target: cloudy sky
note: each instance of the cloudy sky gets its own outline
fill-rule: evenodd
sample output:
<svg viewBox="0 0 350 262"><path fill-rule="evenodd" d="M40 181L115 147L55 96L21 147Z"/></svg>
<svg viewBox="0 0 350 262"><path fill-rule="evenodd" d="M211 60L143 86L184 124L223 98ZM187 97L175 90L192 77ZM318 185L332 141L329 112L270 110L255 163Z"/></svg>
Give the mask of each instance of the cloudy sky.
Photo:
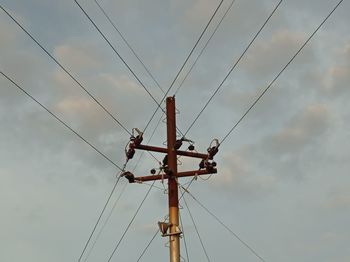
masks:
<svg viewBox="0 0 350 262"><path fill-rule="evenodd" d="M350 218L350 106L348 102L350 95L350 2L345 0L266 94L222 145L216 158L219 172L206 181L198 179L190 186L190 192L267 261L306 262L350 262L350 229L348 225ZM113 186L118 170L4 78L0 75L0 245L0 260L6 262L26 261L31 262L77 261L86 241ZM72 0L2 0L0 5L12 15L88 90L129 130L134 127L144 128L157 106ZM333 8L339 0L285 0L187 135L194 141L198 151L205 151L213 138L222 139L229 130ZM0 9L0 69L120 166L124 163L124 149L130 136L117 124ZM218 4L218 0L127 0L98 0L164 90L168 88ZM236 0L195 66L177 93L178 127L185 131L277 4L278 0ZM88 248L89 261L107 261L118 241L149 187L138 184L127 185L122 179L101 222L101 226L125 186L125 190L93 249ZM167 216L167 197L161 189L163 185L157 182L111 261L136 261L157 228L157 222ZM254 255L187 195L186 198L211 261L260 261ZM87 0L80 3L156 99L160 101L163 94L106 18L93 0ZM190 261L207 261L186 208L183 203L182 216ZM224 0L216 16L169 94L173 94L232 1ZM141 261L164 261L168 259L167 239L158 235ZM145 153L135 170L135 175L145 175L158 164ZM150 143L160 145L166 140L165 125L162 121ZM146 142L162 116L159 111L144 135ZM180 169L196 169L198 163L182 159ZM127 166L132 171L140 155L138 151L136 156Z"/></svg>

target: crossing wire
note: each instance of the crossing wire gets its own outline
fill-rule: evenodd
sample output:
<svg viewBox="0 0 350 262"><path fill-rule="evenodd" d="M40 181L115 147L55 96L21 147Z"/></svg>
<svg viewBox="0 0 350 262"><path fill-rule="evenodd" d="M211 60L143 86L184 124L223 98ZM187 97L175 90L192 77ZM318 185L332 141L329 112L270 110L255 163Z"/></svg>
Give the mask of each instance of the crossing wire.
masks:
<svg viewBox="0 0 350 262"><path fill-rule="evenodd" d="M108 260L108 262L110 262L114 255L121 243L129 229L135 219L137 215L144 203L155 183L155 180L154 180L151 186L146 193L144 197L130 221L123 233L121 237L113 250Z"/></svg>
<svg viewBox="0 0 350 262"><path fill-rule="evenodd" d="M16 20L12 14L10 14L0 3L0 8L21 28L45 53L48 56L68 75L80 88L85 91L85 93L89 96L107 113L124 131L130 135L131 135L130 131L104 106L103 106L101 102L94 97L91 92L86 89L66 68L41 44L21 23L19 23L17 19Z"/></svg>
<svg viewBox="0 0 350 262"><path fill-rule="evenodd" d="M185 230L184 232L184 227L181 214L181 210L179 213L179 218L182 232L183 240L185 248L186 255L187 261L188 262L190 262L188 250L187 244Z"/></svg>
<svg viewBox="0 0 350 262"><path fill-rule="evenodd" d="M154 240L155 238L159 233L159 228L152 237L151 239L146 246L137 260L137 262L139 262L145 253L148 249L151 244Z"/></svg>
<svg viewBox="0 0 350 262"><path fill-rule="evenodd" d="M165 109L161 108L161 104L164 99L166 95L166 93L164 96L161 101L161 103L158 103L154 96L152 94L141 80L132 69L125 60L116 49L97 25L88 14L85 10L79 3L77 0L73 0L88 19L94 27L99 33L102 37L107 43L113 51L119 58L131 73L137 81L143 88L151 98L156 104L157 105L156 110L151 120L152 120L155 114L158 110L160 108L162 109L163 113L165 113ZM177 127L178 133L179 131L182 135L181 129L180 131ZM142 131L145 132L145 131L146 130Z"/></svg>
<svg viewBox="0 0 350 262"><path fill-rule="evenodd" d="M178 78L183 69L187 63L192 54L208 28L216 14L221 6L223 2L223 0L221 0L219 4L210 18L208 22L203 30L200 35L195 44L189 53L181 67L175 77L171 84L164 95L162 99L158 105L156 109L152 115L145 128L144 127L144 132L146 131L157 112L158 112L159 108L161 108L161 105L171 89Z"/></svg>
<svg viewBox="0 0 350 262"><path fill-rule="evenodd" d="M96 237L84 260L86 262L88 259L97 241L102 233L102 232L109 220L114 210L126 187L127 183L126 183L118 197L115 202L104 223ZM134 172L141 161L141 157L143 156L144 152L143 150L133 169L132 173ZM151 142L150 141L153 137L155 133L157 127L156 126L147 143ZM150 184L143 183L143 184L148 186L157 188L154 184L152 185L148 185ZM157 124L157 126L158 126L161 121L159 121L163 118L160 118ZM162 190L164 189L160 188L158 189Z"/></svg>
<svg viewBox="0 0 350 262"><path fill-rule="evenodd" d="M263 262L266 262L253 248L244 241L243 241L241 237L239 237L237 233L236 233L225 224L212 212L205 206L187 189L185 189L183 188L186 193L195 201L207 212L218 222L227 230L238 240L247 248L260 260Z"/></svg>
<svg viewBox="0 0 350 262"><path fill-rule="evenodd" d="M84 14L94 27L99 33L102 37L107 43L113 51L127 68L131 73L137 81L143 88L151 98L157 105L157 108L161 107L160 106L160 105L155 98L148 89L138 76L136 74L126 61L120 54L113 45L108 39L105 35L100 29L97 25L92 19L82 6L81 6L77 0L73 0L76 4Z"/></svg>
<svg viewBox="0 0 350 262"><path fill-rule="evenodd" d="M38 104L39 105L48 113L63 125L78 137L84 142L92 148L99 154L115 167L121 171L124 170L106 155L103 153L101 151L88 141L76 131L60 118L38 100L29 93L18 84L15 81L2 71L0 71L1 76L2 75L15 86L20 90L28 97Z"/></svg>
<svg viewBox="0 0 350 262"><path fill-rule="evenodd" d="M263 24L254 36L243 52L228 72L224 78L208 100L188 128L185 133L186 136L190 130L199 118L203 112L207 107L214 97L218 92L220 90L224 83L239 63L251 46L262 31L269 21L281 4L283 0L280 0Z"/></svg>
<svg viewBox="0 0 350 262"><path fill-rule="evenodd" d="M157 233L158 235L160 231L158 228L155 233L147 244L145 248L143 250L137 261L138 262L139 262L146 252L154 240L157 235ZM189 189L189 188L195 179L195 177L193 177L188 184L186 188L182 188L185 190ZM184 196L185 192L182 192L180 197L179 200L180 201ZM167 216L164 221L169 217Z"/></svg>
<svg viewBox="0 0 350 262"><path fill-rule="evenodd" d="M185 197L183 197L184 202L191 219L192 222L194 226L196 233L198 237L203 250L208 261L209 262L210 262L210 260L207 252L202 239L197 226L192 214L188 205ZM181 188L180 189L182 192Z"/></svg>
<svg viewBox="0 0 350 262"><path fill-rule="evenodd" d="M121 190L110 211L102 226L99 231L90 248L84 260L84 262L86 262L90 256L92 251L94 248L104 229L109 221L111 216L112 216L113 212L115 209L125 190L128 184L127 182L126 182ZM112 193L112 195L114 191L113 189ZM81 257L79 260L80 261ZM107 202L109 202L108 200Z"/></svg>
<svg viewBox="0 0 350 262"><path fill-rule="evenodd" d="M114 193L117 186L121 177L120 174L119 174L115 183L108 197L106 202L103 207L97 220L88 238L78 260L78 262L80 262L92 238L103 215L105 211L107 206L109 203L111 198Z"/></svg>
<svg viewBox="0 0 350 262"><path fill-rule="evenodd" d="M120 30L112 20L105 10L97 0L94 0L94 1L98 7L107 19L112 26L122 39L124 42L128 47L136 58L141 64L142 66L155 83L157 86L162 92L164 94L165 92L149 69L145 64L140 57L133 48L125 37Z"/></svg>
<svg viewBox="0 0 350 262"><path fill-rule="evenodd" d="M251 110L259 101L271 87L275 82L287 68L294 60L319 30L324 24L340 5L343 1L344 0L340 0L331 11L323 20L320 24L307 39L281 70L257 98L245 112L242 116L228 132L223 138L221 141L221 145L228 137L236 128Z"/></svg>
<svg viewBox="0 0 350 262"><path fill-rule="evenodd" d="M199 59L202 55L207 47L209 43L215 34L225 18L231 9L233 5L235 2L235 0L233 0L228 7L219 22L216 26L212 33L198 55L190 68L183 79L180 84L176 90L174 94L176 96L185 81L189 75L192 71L194 67L197 63Z"/></svg>

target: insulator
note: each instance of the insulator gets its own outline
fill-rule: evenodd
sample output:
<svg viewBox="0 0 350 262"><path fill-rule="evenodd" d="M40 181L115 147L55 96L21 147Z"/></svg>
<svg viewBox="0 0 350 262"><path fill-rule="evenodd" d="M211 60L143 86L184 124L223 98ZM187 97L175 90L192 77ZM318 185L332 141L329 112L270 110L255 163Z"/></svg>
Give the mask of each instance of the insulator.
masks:
<svg viewBox="0 0 350 262"><path fill-rule="evenodd" d="M126 151L126 156L128 160L133 158L133 157L135 153L135 149L134 149L131 147L130 146L127 152Z"/></svg>
<svg viewBox="0 0 350 262"><path fill-rule="evenodd" d="M129 183L133 183L135 182L135 178L134 174L130 173L132 172L127 171L125 172L120 176L124 176L127 180L128 178Z"/></svg>
<svg viewBox="0 0 350 262"><path fill-rule="evenodd" d="M165 156L162 162L163 162L163 166L167 166L168 164L168 155L165 155Z"/></svg>
<svg viewBox="0 0 350 262"><path fill-rule="evenodd" d="M155 173L156 175L156 170L154 168L150 170L150 173L154 175Z"/></svg>
<svg viewBox="0 0 350 262"><path fill-rule="evenodd" d="M207 161L206 162L205 167L207 171L212 171L214 168L213 164Z"/></svg>
<svg viewBox="0 0 350 262"><path fill-rule="evenodd" d="M207 149L208 155L208 159L212 160L214 156L218 153L218 146L214 146L212 147L211 147Z"/></svg>
<svg viewBox="0 0 350 262"><path fill-rule="evenodd" d="M140 145L143 139L143 132L142 132L137 128L133 128L132 131L132 135L130 139L130 141L134 142L134 146L136 146ZM135 136L135 131L137 134L137 136Z"/></svg>
<svg viewBox="0 0 350 262"><path fill-rule="evenodd" d="M199 164L199 168L201 169L204 169L205 167L205 161L203 158Z"/></svg>
<svg viewBox="0 0 350 262"><path fill-rule="evenodd" d="M214 167L218 166L217 165L217 163L213 161L211 165Z"/></svg>
<svg viewBox="0 0 350 262"><path fill-rule="evenodd" d="M134 145L137 146L141 144L143 140L143 136L141 135L139 135L135 137L133 141Z"/></svg>
<svg viewBox="0 0 350 262"><path fill-rule="evenodd" d="M177 141L176 139L175 146L175 150L177 150L181 148L182 144L182 139L178 139Z"/></svg>
<svg viewBox="0 0 350 262"><path fill-rule="evenodd" d="M194 144L193 146L192 144L188 146L188 150L191 151L193 151L195 149Z"/></svg>

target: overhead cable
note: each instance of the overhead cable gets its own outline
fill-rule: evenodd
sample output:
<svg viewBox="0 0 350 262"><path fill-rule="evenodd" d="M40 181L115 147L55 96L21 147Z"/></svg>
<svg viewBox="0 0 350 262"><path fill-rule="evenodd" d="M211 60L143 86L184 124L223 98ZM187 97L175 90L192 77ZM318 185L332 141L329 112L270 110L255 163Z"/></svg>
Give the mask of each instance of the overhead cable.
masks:
<svg viewBox="0 0 350 262"><path fill-rule="evenodd" d="M221 145L224 142L233 131L240 123L246 116L251 110L265 94L271 87L280 76L287 68L299 54L323 25L329 18L340 5L343 1L344 0L340 0L331 11L324 19L320 24L307 39L281 70L257 98L245 112L242 116L228 132L223 138L221 141Z"/></svg>
<svg viewBox="0 0 350 262"><path fill-rule="evenodd" d="M151 98L157 105L157 109L160 105L153 95L152 94L141 80L136 74L133 70L125 60L116 49L114 46L108 39L105 35L96 24L85 10L80 4L77 0L73 0L88 19L94 27L99 33L102 37L107 43L113 51L123 63L131 73L137 81L143 88Z"/></svg>
<svg viewBox="0 0 350 262"><path fill-rule="evenodd" d="M154 180L151 187L149 188L144 197L130 221L123 233L121 237L117 243L110 256L108 260L108 262L110 262L114 255L128 231L136 217L138 213L143 205L151 190L152 189L155 182L155 180Z"/></svg>
<svg viewBox="0 0 350 262"><path fill-rule="evenodd" d="M283 0L280 0L263 24L254 36L243 52L228 72L224 78L208 100L188 128L185 133L185 137L187 134L196 122L206 108L214 97L218 92L220 90L224 83L239 63L243 57L249 49L261 32L267 24L273 15L281 4Z"/></svg>
<svg viewBox="0 0 350 262"><path fill-rule="evenodd" d="M219 22L216 26L212 33L198 55L188 71L178 87L174 93L175 95L176 96L183 84L191 72L208 45L211 40L217 31L223 21L231 9L233 5L235 2L235 0L233 0L228 7Z"/></svg>
<svg viewBox="0 0 350 262"><path fill-rule="evenodd" d="M181 214L181 209L179 212L179 216L180 224L182 232L183 240L185 248L186 258L187 259L186 262L190 262L188 250L187 244L185 230L184 232L184 227Z"/></svg>
<svg viewBox="0 0 350 262"><path fill-rule="evenodd" d="M221 0L219 4L212 15L210 19L201 33L195 44L189 53L181 67L175 77L171 84L164 95L158 106L152 115L145 128L144 129L144 133L148 127L161 106L161 105L171 89L178 78L183 69L200 41L216 14L223 2L223 0Z"/></svg>
<svg viewBox="0 0 350 262"><path fill-rule="evenodd" d="M155 233L147 244L145 248L143 250L137 261L138 262L139 262L146 252L154 240L157 235L157 233L158 235L160 231L158 228ZM186 188L183 188L185 191L181 193L181 196L179 198L179 202L183 197L184 195L186 190L189 189L189 188L192 184L195 179L195 177L193 177L188 184ZM168 217L168 216L164 219L166 220Z"/></svg>
<svg viewBox="0 0 350 262"><path fill-rule="evenodd" d="M245 246L260 260L264 262L266 262L253 248L244 241L243 242L242 238L225 224L212 212L199 201L188 189L184 189L185 192L195 201L207 212L218 222L227 230L238 240Z"/></svg>
<svg viewBox="0 0 350 262"><path fill-rule="evenodd" d="M97 235L94 240L85 257L84 262L86 262L90 256L92 251L93 250L103 231L110 219L118 203L122 196L125 191L126 188L128 184L127 181L122 188L111 209L108 215L100 229L97 234ZM113 193L115 188L114 187L111 193L112 195ZM80 262L82 255L79 259ZM99 221L98 219L98 222L95 224L97 225ZM83 254L85 250L84 249L82 254ZM107 201L107 205L108 203L110 201ZM94 229L92 233L93 235L94 231ZM103 212L100 213L103 214Z"/></svg>
<svg viewBox="0 0 350 262"><path fill-rule="evenodd" d="M162 92L164 94L165 92L149 69L145 64L140 57L133 48L125 37L120 30L112 20L105 10L97 0L94 0L94 1L104 15L112 26L116 31L131 51L136 58L141 64L142 66L157 86Z"/></svg>
<svg viewBox="0 0 350 262"><path fill-rule="evenodd" d="M24 27L21 23L17 22L19 21L11 14L0 4L0 8L21 28L50 58L71 78L80 88L84 90L86 94L90 97L108 114L124 131L130 135L131 135L130 131L104 106L103 106L101 102L94 97L91 92L86 89L59 61L34 37L28 30L24 28Z"/></svg>
<svg viewBox="0 0 350 262"><path fill-rule="evenodd" d="M210 261L207 251L205 247L202 239L197 226L193 217L192 212L191 212L189 207L188 205L185 197L183 197L184 202L190 217L195 229L196 233L198 237L202 248L204 252L208 262L210 262Z"/></svg>
<svg viewBox="0 0 350 262"><path fill-rule="evenodd" d="M15 86L19 89L31 99L39 105L47 112L68 129L72 132L83 141L92 148L104 158L114 166L121 171L124 170L106 155L103 153L88 141L83 137L76 131L67 124L60 118L49 109L45 106L39 101L25 90L12 79L7 75L4 72L0 71L0 75L1 74Z"/></svg>

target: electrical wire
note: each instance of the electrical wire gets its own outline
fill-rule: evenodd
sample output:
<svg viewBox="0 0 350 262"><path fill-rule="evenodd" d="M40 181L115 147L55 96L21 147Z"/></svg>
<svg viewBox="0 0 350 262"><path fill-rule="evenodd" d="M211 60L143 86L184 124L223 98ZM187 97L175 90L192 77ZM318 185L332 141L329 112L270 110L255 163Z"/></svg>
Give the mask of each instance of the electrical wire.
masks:
<svg viewBox="0 0 350 262"><path fill-rule="evenodd" d="M190 262L188 250L186 238L185 234L184 227L181 214L181 211L179 211L179 218L182 232L183 240L185 248L186 255L187 261L188 262Z"/></svg>
<svg viewBox="0 0 350 262"><path fill-rule="evenodd" d="M151 187L150 187L146 193L146 194L141 202L132 218L126 228L118 242L115 247L110 256L108 260L108 262L110 262L115 253L120 245L125 236L129 229L136 217L139 211L143 205L151 190L152 189L155 182L155 180L154 180Z"/></svg>
<svg viewBox="0 0 350 262"><path fill-rule="evenodd" d="M148 243L144 250L143 250L141 254L137 260L137 262L139 262L149 247L155 238L158 234L159 232L159 228L152 237L151 239Z"/></svg>
<svg viewBox="0 0 350 262"><path fill-rule="evenodd" d="M74 1L88 19L103 38L111 48L113 51L119 58L127 68L132 74L137 81L143 88L151 98L156 104L157 106L155 111L151 119L151 121L160 107L161 109L161 104L167 94L165 94L161 101L161 103L159 103L141 80L132 69L125 60L119 53L116 49L97 25L87 13L83 7L81 6L77 0L74 0ZM180 129L176 128L176 129L182 134ZM165 113L164 109L161 110ZM144 134L145 132L146 128L143 132Z"/></svg>
<svg viewBox="0 0 350 262"><path fill-rule="evenodd" d="M141 64L145 70L155 83L157 86L162 92L164 94L165 92L149 69L145 64L140 57L129 43L125 37L115 24L107 13L106 11L97 0L94 0L94 1L104 15L112 26L116 31L134 55L136 58Z"/></svg>
<svg viewBox="0 0 350 262"><path fill-rule="evenodd" d="M25 94L44 109L47 112L63 125L77 136L107 160L121 171L123 171L126 165L126 162L123 167L124 168L122 168L113 161L84 138L77 132L69 126L62 120L57 116L50 110L39 101L30 94L20 86L12 79L4 73L0 71L1 74L14 85ZM88 245L95 231L110 200L118 184L120 179L120 175L118 175L115 183L111 191L95 224L82 251L78 260L80 262L82 257L85 252Z"/></svg>
<svg viewBox="0 0 350 262"><path fill-rule="evenodd" d="M103 214L104 214L106 208L109 203L112 196L118 184L121 177L120 175L119 175L113 187L101 212L88 238L87 242L86 242L84 247L78 260L80 262L82 258L82 257L86 250L88 245L89 244L94 233L101 219Z"/></svg>
<svg viewBox="0 0 350 262"><path fill-rule="evenodd" d="M193 224L197 235L199 239L201 245L206 257L208 262L210 262L210 260L207 252L202 239L197 226L192 214L188 205L185 197L183 197L184 202L191 219L191 220ZM182 191L181 189L180 187L180 191Z"/></svg>
<svg viewBox="0 0 350 262"><path fill-rule="evenodd" d="M183 84L191 72L208 45L211 40L217 31L223 21L232 7L235 2L235 0L232 0L230 4L222 17L217 25L209 38L203 47L192 65L188 71L185 76L176 90L174 94L176 96Z"/></svg>
<svg viewBox="0 0 350 262"><path fill-rule="evenodd" d="M147 144L149 144L155 133L161 121L162 117L161 115L161 117L157 123L157 124L150 137L147 142ZM145 151L142 151L139 157L139 158L136 163L133 169L133 170L137 170L136 169L140 162L142 157L143 156ZM149 152L148 150L147 152ZM158 162L159 164L159 161Z"/></svg>
<svg viewBox="0 0 350 262"><path fill-rule="evenodd" d="M144 131L144 133L149 126L155 115L161 107L161 105L171 89L178 78L183 69L200 41L216 14L223 2L223 0L221 0L219 4L212 15L210 19L206 25L204 29L201 33L195 44L188 55L185 60L175 77L171 84L164 95L160 103L158 103L158 106L152 115L145 128Z"/></svg>
<svg viewBox="0 0 350 262"><path fill-rule="evenodd" d="M113 213L113 212L124 192L128 184L127 182L126 182L121 190L121 191L118 196L116 200L113 205L113 206L103 224L99 231L90 248L84 260L84 262L86 262L90 256L92 251L94 248L104 229Z"/></svg>
<svg viewBox="0 0 350 262"><path fill-rule="evenodd" d="M212 212L199 201L191 192L186 189L183 188L186 193L195 201L207 212L218 222L227 230L238 240L247 248L260 260L264 262L266 262L255 250L238 236L237 233L236 233L226 225Z"/></svg>
<svg viewBox="0 0 350 262"><path fill-rule="evenodd" d="M127 166L128 160L126 160L121 171L117 176L117 179L108 197L106 202L103 207L97 220L89 236L79 257L78 262L80 262L91 240L104 213L109 203L111 198L114 193L117 186L121 177L121 175ZM90 254L97 241L95 238L95 241L87 256L85 261L86 261ZM122 190L122 192L118 198L117 201L119 201L119 199L121 196L124 190ZM109 219L109 216L105 222L105 224L106 224ZM115 203L112 209L114 209L114 206L117 204ZM100 234L100 232L97 237L98 238ZM105 225L103 225L103 229L104 227ZM102 232L102 231L103 230L99 231Z"/></svg>
<svg viewBox="0 0 350 262"><path fill-rule="evenodd" d="M127 184L125 184L125 186L115 202L108 216L94 241L84 261L86 262L90 255L94 247L104 228L108 222L114 210L116 205L123 193L125 189ZM142 154L141 154L132 171L132 173L134 172L141 161L141 156L143 155L144 151L142 151ZM154 185L145 183L141 183L144 185L148 185L147 186L156 188L163 191L163 189ZM149 143L153 136L155 132L155 129L148 142ZM157 161L159 162L156 158L152 155L156 160ZM159 120L158 124L159 126L159 122L160 122ZM152 152L146 151L150 153Z"/></svg>
<svg viewBox="0 0 350 262"><path fill-rule="evenodd" d="M242 116L229 131L223 138L221 141L221 145L224 142L233 131L245 117L258 102L265 94L280 76L293 61L303 49L309 42L318 31L334 12L340 5L343 1L344 0L340 0L331 11L323 20L320 24L307 39L297 51L291 58L288 62L281 70L257 98L245 112Z"/></svg>
<svg viewBox="0 0 350 262"><path fill-rule="evenodd" d="M103 106L101 102L94 97L91 92L87 90L71 73L54 57L38 40L26 29L24 27L21 23L19 23L17 19L15 19L13 15L11 15L0 3L0 8L21 28L45 53L73 80L76 84L102 108L125 132L131 135L130 131L104 106Z"/></svg>
<svg viewBox="0 0 350 262"><path fill-rule="evenodd" d="M0 71L0 75L1 74L9 81L26 95L35 102L39 105L48 113L63 125L78 137L84 142L92 148L99 154L119 170L124 170L106 155L103 153L88 141L83 137L76 131L67 124L60 118L56 115L39 101L29 93L25 90L12 79L7 75L4 72Z"/></svg>
<svg viewBox="0 0 350 262"><path fill-rule="evenodd" d="M157 230L145 247L138 259L137 262L139 262L146 252L154 240L157 235L160 231L158 228ZM187 190L191 185L192 183L195 179L194 176L190 181L185 189ZM179 200L180 201L183 197L185 193L186 192L182 192L180 197ZM167 215L164 221L169 217Z"/></svg>
<svg viewBox="0 0 350 262"><path fill-rule="evenodd" d="M199 118L203 112L207 107L214 97L218 92L220 90L224 83L239 63L251 46L262 31L267 24L278 8L281 4L283 0L280 0L263 24L254 36L243 52L228 72L224 78L208 100L188 128L185 133L185 137L187 134Z"/></svg>
<svg viewBox="0 0 350 262"><path fill-rule="evenodd" d="M152 94L133 70L128 64L125 60L119 53L113 45L108 39L105 35L100 29L97 25L87 13L83 7L81 6L77 0L73 0L88 19L94 27L99 33L102 37L107 43L113 51L123 63L131 73L137 81L143 88L151 98L157 105L157 108L161 106L160 105Z"/></svg>

